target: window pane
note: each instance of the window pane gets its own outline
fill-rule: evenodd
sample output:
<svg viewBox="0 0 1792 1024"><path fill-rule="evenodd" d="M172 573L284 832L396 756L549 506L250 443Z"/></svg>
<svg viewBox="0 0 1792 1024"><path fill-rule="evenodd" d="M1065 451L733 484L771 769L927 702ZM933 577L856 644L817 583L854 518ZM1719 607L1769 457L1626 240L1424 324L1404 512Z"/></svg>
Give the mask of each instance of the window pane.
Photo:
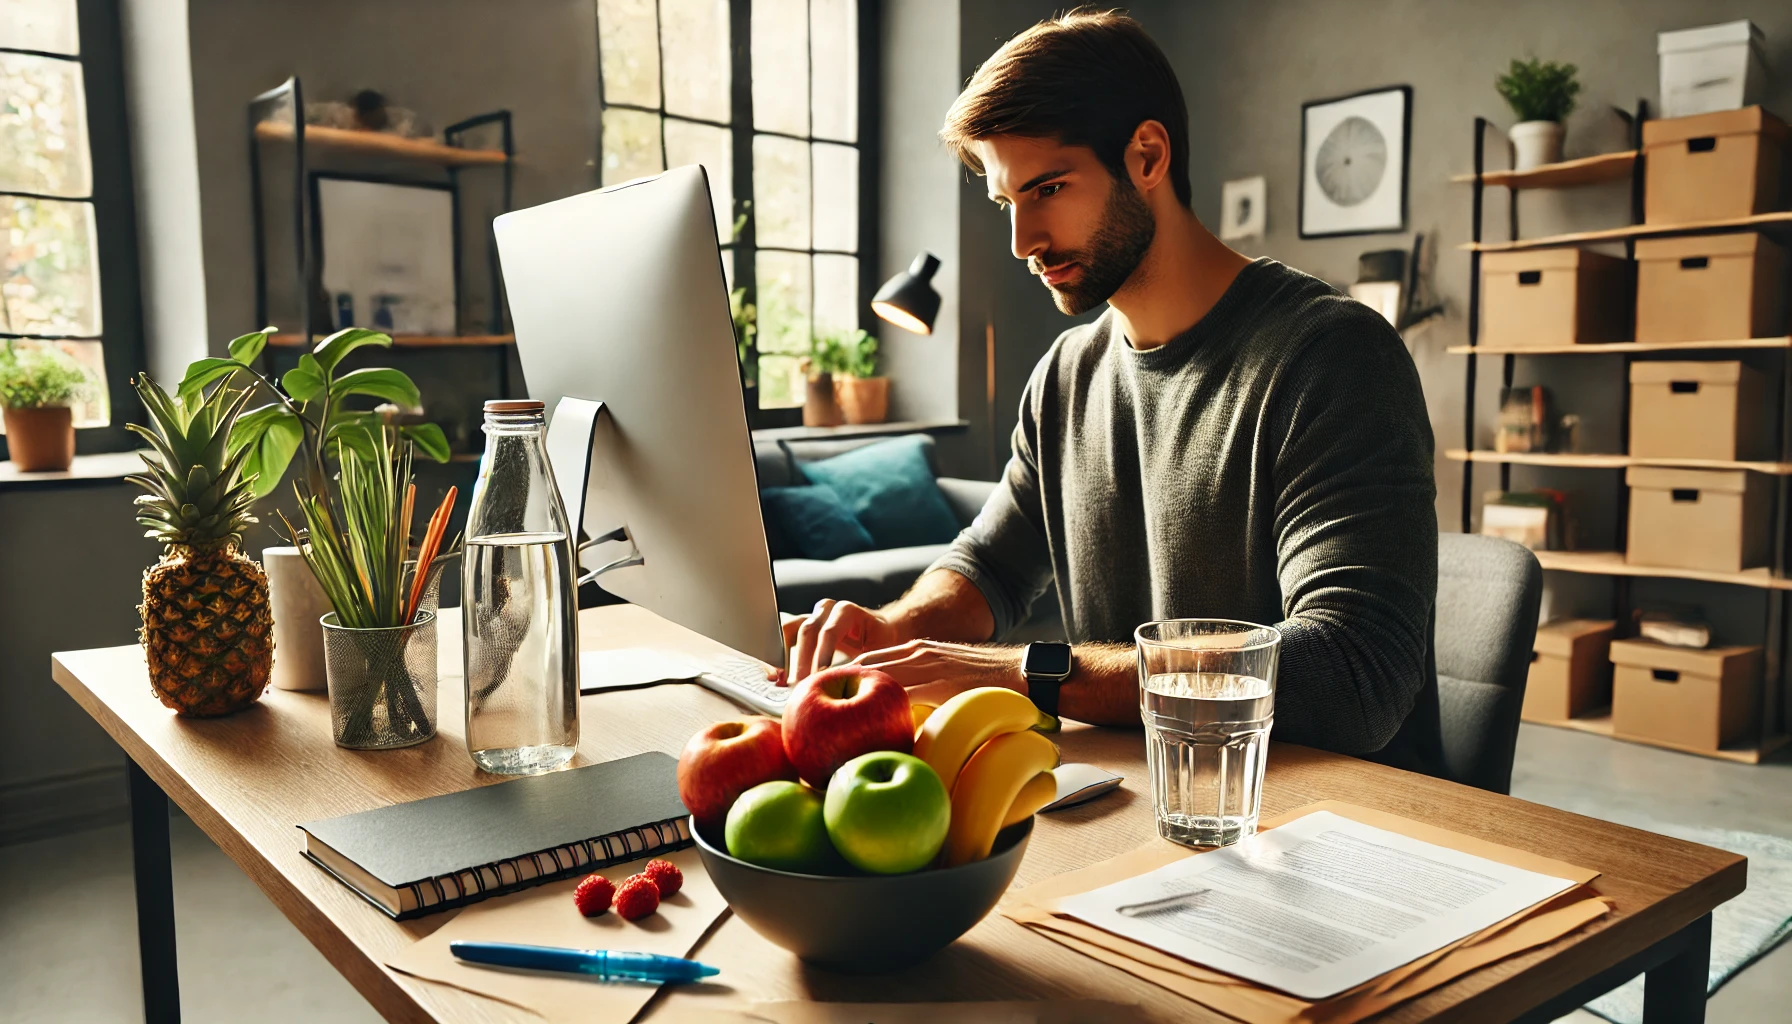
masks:
<svg viewBox="0 0 1792 1024"><path fill-rule="evenodd" d="M726 286L732 294L735 287L734 266L735 250L731 248L726 248L720 251Z"/></svg>
<svg viewBox="0 0 1792 1024"><path fill-rule="evenodd" d="M858 98L858 51L857 0L810 0L812 44L812 87L813 135L848 142L857 142Z"/></svg>
<svg viewBox="0 0 1792 1024"><path fill-rule="evenodd" d="M807 0L755 0L751 14L752 82L755 128L807 136L809 128L809 58Z"/></svg>
<svg viewBox="0 0 1792 1024"><path fill-rule="evenodd" d="M0 53L0 189L85 198L91 191L90 159L84 117L85 108L80 64L74 62L19 54Z"/></svg>
<svg viewBox="0 0 1792 1024"><path fill-rule="evenodd" d="M758 245L788 248L809 248L811 235L811 207L809 143L775 136L757 135L754 139L755 222Z"/></svg>
<svg viewBox="0 0 1792 1024"><path fill-rule="evenodd" d="M603 112L602 144L603 154L602 183L607 186L658 173L663 170L659 120L658 115L624 109L608 109Z"/></svg>
<svg viewBox="0 0 1792 1024"><path fill-rule="evenodd" d="M852 147L818 143L813 146L814 238L813 248L852 251L858 249L858 182L859 166L858 151Z"/></svg>
<svg viewBox="0 0 1792 1024"><path fill-rule="evenodd" d="M9 196L0 198L0 326L0 330L17 334L97 336L101 330L97 278L93 268L94 228L91 204Z"/></svg>
<svg viewBox="0 0 1792 1024"><path fill-rule="evenodd" d="M668 118L665 125L666 162L668 167L701 164L707 173L709 189L714 204L719 241L732 241L732 140L730 132L726 129Z"/></svg>
<svg viewBox="0 0 1792 1024"><path fill-rule="evenodd" d="M73 55L78 53L77 0L0 0L0 47Z"/></svg>
<svg viewBox="0 0 1792 1024"><path fill-rule="evenodd" d="M759 329L756 343L762 352L806 355L810 347L811 271L810 256L800 253L759 251L755 262L758 292L757 312Z"/></svg>
<svg viewBox="0 0 1792 1024"><path fill-rule="evenodd" d="M667 113L723 122L731 120L730 74L731 70L728 0L661 0L662 59L664 63L665 107Z"/></svg>
<svg viewBox="0 0 1792 1024"><path fill-rule="evenodd" d="M852 330L860 326L858 311L858 260L854 257L819 253L813 259L814 319L817 333L829 333Z"/></svg>
<svg viewBox="0 0 1792 1024"><path fill-rule="evenodd" d="M87 372L90 381L84 399L71 406L74 424L78 428L109 426L110 420L109 397L106 381L102 343L97 341L17 339L13 341L16 352L21 356L47 349L56 350ZM0 434L5 431L0 425Z"/></svg>
<svg viewBox="0 0 1792 1024"><path fill-rule="evenodd" d="M758 366L759 394L758 403L761 409L799 407L803 405L805 387L800 358L794 356L768 355L759 357Z"/></svg>
<svg viewBox="0 0 1792 1024"><path fill-rule="evenodd" d="M654 0L598 0L598 21L605 102L658 107L660 100L660 67Z"/></svg>

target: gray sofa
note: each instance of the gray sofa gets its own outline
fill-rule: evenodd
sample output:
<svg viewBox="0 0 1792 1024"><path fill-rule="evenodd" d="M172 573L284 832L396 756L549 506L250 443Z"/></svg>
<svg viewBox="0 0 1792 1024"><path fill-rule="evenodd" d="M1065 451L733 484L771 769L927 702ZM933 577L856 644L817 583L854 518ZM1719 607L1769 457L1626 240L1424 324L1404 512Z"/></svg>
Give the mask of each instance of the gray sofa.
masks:
<svg viewBox="0 0 1792 1024"><path fill-rule="evenodd" d="M857 552L829 561L800 558L775 559L772 566L780 611L806 614L822 598L844 599L872 608L898 598L948 547L947 543ZM796 464L828 458L888 438L874 437L831 440L754 441L754 447L759 487L800 486L805 482ZM969 526L996 485L992 482L938 476L935 463L937 485L962 526ZM1061 638L1055 594L1049 590L1035 605L1030 620L1006 639L1017 641ZM935 458L931 438L926 438L924 449L931 464Z"/></svg>

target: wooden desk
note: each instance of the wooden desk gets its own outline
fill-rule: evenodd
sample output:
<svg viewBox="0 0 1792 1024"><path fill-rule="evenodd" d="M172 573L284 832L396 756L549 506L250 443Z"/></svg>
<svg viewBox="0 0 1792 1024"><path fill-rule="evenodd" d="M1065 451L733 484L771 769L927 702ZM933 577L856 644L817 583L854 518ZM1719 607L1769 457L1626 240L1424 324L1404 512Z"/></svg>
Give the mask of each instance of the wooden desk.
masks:
<svg viewBox="0 0 1792 1024"><path fill-rule="evenodd" d="M65 652L53 658L54 677L121 745L132 760L133 823L147 1018L150 1024L178 1020L165 792L218 844L378 1011L393 1021L495 1022L518 1019L518 1010L480 997L393 973L382 960L440 925L441 917L394 923L300 856L296 823L496 782L476 771L463 745L457 629L440 638L444 664L439 738L412 750L362 754L333 747L325 696L271 691L256 706L224 720L178 719L152 697L138 647ZM1616 902L1616 913L1547 947L1493 965L1394 1009L1381 1021L1544 1022L1646 970L1650 1022L1702 1020L1711 910L1745 888L1745 860L1740 856L1311 749L1278 744L1270 756L1263 810L1268 816L1323 799L1346 800L1601 870L1596 888ZM962 939L920 967L884 977L844 977L809 968L729 917L700 949L742 997L861 1001L1037 999L1076 996L1138 1003L1162 1021L1221 1020L1194 1003L1088 959L993 914ZM1123 790L1089 805L1040 818L1017 884L1025 884L1135 848L1154 837L1140 733L1068 726L1060 738L1066 760L1095 762L1128 776ZM584 697L579 764L651 750L676 752L701 724L738 713L728 702L693 685L670 685ZM621 605L581 613L582 636L587 649L640 645L647 612ZM671 1021L706 997L675 992L650 1003L646 1018Z"/></svg>

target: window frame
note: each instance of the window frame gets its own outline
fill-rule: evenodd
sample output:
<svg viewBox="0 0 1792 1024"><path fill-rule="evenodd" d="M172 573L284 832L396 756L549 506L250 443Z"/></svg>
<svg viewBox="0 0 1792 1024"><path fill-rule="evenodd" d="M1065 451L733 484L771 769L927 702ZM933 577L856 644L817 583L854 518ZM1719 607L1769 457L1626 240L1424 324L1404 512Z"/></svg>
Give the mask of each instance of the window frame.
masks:
<svg viewBox="0 0 1792 1024"><path fill-rule="evenodd" d="M598 132L596 164L600 183L603 175L603 113L611 108L655 115L659 118L661 163L666 162L665 127L668 118L728 130L731 142L731 190L738 217L741 202L754 196L753 139L763 135L799 141L810 147L810 171L813 184L813 144L852 146L858 153L857 252L814 248L813 219L809 249L763 246L764 251L807 255L813 264L814 255L845 255L857 258L857 326L875 333L877 322L868 305L879 283L878 250L879 85L881 65L877 42L882 0L855 0L858 53L858 140L850 143L814 136L814 95L812 71L806 84L811 135L755 129L752 90L752 0L729 0L730 123L667 113L664 69L661 0L654 0L655 36L658 46L659 103L653 106L607 100L602 64L602 23L593 4L598 54ZM756 217L749 212L736 238L720 247L733 253L733 288L743 290L746 303L758 306ZM796 426L802 423L802 406L760 408L758 386L745 389L749 425L754 428ZM757 381L759 353L756 339L747 348ZM813 328L814 284L812 275L809 317ZM807 19L812 0L804 0Z"/></svg>
<svg viewBox="0 0 1792 1024"><path fill-rule="evenodd" d="M93 256L98 283L101 331L98 337L0 333L0 340L18 338L100 341L110 408L109 426L77 429L77 455L128 451L140 445L123 424L141 419L141 407L130 380L147 367L143 330L129 119L125 95L123 43L118 0L75 0L79 51L76 55L49 53L0 45L0 51L77 63L82 71L91 180L89 195L84 199L0 189L0 195L88 203L93 209L95 241ZM0 459L10 458L4 435L0 435Z"/></svg>

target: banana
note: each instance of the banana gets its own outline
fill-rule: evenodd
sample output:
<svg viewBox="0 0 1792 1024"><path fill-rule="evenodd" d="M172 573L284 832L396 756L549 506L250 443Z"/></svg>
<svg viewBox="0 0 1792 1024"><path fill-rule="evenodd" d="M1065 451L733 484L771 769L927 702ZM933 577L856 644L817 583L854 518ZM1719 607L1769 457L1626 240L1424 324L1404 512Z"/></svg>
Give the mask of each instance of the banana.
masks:
<svg viewBox="0 0 1792 1024"><path fill-rule="evenodd" d="M1026 729L999 735L982 745L965 765L953 788L950 826L942 854L944 866L951 867L988 857L1003 821L1023 788L1036 776L1058 766L1059 749L1041 733Z"/></svg>
<svg viewBox="0 0 1792 1024"><path fill-rule="evenodd" d="M937 705L921 702L911 702L911 712L914 728L918 735L924 723L931 714L937 710Z"/></svg>
<svg viewBox="0 0 1792 1024"><path fill-rule="evenodd" d="M1051 717L1042 715L1028 698L1016 691L1000 687L981 687L964 691L952 697L930 714L920 728L914 744L914 754L934 768L949 791L966 763L985 742L998 735L1023 731L1043 725Z"/></svg>
<svg viewBox="0 0 1792 1024"><path fill-rule="evenodd" d="M1031 816L1055 798L1057 787L1055 775L1050 771L1039 773L1025 783L1001 822L1000 828L1006 828Z"/></svg>

